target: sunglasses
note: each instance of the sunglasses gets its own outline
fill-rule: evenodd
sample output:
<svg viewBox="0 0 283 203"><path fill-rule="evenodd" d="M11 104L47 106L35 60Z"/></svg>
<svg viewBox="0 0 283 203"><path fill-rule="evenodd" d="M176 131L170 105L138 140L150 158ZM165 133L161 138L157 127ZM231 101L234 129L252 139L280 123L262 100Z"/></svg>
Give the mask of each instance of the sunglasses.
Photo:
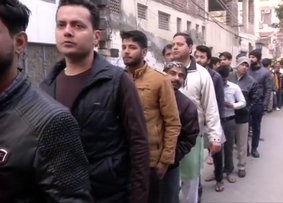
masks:
<svg viewBox="0 0 283 203"><path fill-rule="evenodd" d="M171 62L167 63L164 67L164 69L170 69L174 67L182 68L186 69L186 68L183 63L179 62Z"/></svg>

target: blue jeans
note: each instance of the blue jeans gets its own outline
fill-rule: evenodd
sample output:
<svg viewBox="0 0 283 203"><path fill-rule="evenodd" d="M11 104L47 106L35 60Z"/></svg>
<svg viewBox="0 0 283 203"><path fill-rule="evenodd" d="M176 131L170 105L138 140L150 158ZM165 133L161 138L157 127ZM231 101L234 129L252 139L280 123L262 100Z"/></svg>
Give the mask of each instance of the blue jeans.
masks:
<svg viewBox="0 0 283 203"><path fill-rule="evenodd" d="M179 167L177 167L169 170L161 181L161 203L178 203L179 201L179 193L180 185L179 187L180 178L179 171Z"/></svg>

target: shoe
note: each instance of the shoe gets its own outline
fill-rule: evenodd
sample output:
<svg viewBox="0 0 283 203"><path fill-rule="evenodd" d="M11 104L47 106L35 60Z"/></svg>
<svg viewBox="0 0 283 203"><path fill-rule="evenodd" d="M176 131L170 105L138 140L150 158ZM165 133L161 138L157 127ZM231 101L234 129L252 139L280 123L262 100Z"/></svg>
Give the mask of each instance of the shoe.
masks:
<svg viewBox="0 0 283 203"><path fill-rule="evenodd" d="M278 111L281 109L277 107L276 108L275 110Z"/></svg>
<svg viewBox="0 0 283 203"><path fill-rule="evenodd" d="M253 151L252 149L251 155L255 158L259 158L260 156L259 152L255 149Z"/></svg>
<svg viewBox="0 0 283 203"><path fill-rule="evenodd" d="M246 172L245 169L239 169L238 171L238 175L241 179L242 178L246 176Z"/></svg>

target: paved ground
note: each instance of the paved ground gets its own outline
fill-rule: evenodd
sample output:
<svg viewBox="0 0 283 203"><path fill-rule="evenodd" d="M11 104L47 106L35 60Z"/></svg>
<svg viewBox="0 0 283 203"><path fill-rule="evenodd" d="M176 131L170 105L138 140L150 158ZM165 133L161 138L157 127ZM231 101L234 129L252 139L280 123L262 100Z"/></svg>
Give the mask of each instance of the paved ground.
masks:
<svg viewBox="0 0 283 203"><path fill-rule="evenodd" d="M245 178L238 178L237 182L233 184L229 183L224 179L225 189L221 194L214 191L214 186L215 182L203 182L203 189L204 187L202 203L250 203L254 202L259 203L283 203L283 110L267 114L263 117L262 128L262 137L264 141L260 143L259 150L261 157L257 159L250 157L248 158L247 175ZM205 164L204 176L212 172L213 168Z"/></svg>

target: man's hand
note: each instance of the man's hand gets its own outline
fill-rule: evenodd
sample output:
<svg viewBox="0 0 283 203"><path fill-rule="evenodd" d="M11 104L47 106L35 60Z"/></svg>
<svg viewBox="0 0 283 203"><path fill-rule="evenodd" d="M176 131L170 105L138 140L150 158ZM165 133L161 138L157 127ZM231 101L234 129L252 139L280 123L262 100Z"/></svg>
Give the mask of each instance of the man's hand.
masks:
<svg viewBox="0 0 283 203"><path fill-rule="evenodd" d="M221 143L219 142L213 142L211 143L210 152L212 155L220 151L221 149Z"/></svg>
<svg viewBox="0 0 283 203"><path fill-rule="evenodd" d="M162 179L163 179L163 178L166 173L168 169L169 165L159 162L156 167L156 172L159 178Z"/></svg>
<svg viewBox="0 0 283 203"><path fill-rule="evenodd" d="M225 107L233 109L234 107L232 103L225 102Z"/></svg>

